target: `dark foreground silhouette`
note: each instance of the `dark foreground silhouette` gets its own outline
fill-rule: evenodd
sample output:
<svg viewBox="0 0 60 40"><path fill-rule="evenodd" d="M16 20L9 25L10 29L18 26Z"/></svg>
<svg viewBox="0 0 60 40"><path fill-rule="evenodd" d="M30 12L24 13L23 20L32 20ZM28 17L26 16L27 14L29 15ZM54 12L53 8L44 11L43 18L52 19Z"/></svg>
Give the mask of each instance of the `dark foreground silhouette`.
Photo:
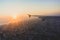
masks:
<svg viewBox="0 0 60 40"><path fill-rule="evenodd" d="M37 17L29 18L29 19L18 23L18 25L15 24L3 25L0 26L0 40L60 40L60 17L58 16L44 16L42 17Z"/></svg>

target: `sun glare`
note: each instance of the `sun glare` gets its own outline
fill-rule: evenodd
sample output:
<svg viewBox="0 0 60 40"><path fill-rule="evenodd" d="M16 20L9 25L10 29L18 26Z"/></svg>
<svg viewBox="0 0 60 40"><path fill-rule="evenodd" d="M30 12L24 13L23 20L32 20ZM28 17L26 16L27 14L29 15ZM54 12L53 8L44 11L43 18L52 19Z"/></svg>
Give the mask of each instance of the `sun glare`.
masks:
<svg viewBox="0 0 60 40"><path fill-rule="evenodd" d="M12 16L12 19L17 19L17 18L16 14L15 16Z"/></svg>
<svg viewBox="0 0 60 40"><path fill-rule="evenodd" d="M18 16L14 15L12 16L11 17L9 23L17 23L18 21L17 17Z"/></svg>
<svg viewBox="0 0 60 40"><path fill-rule="evenodd" d="M27 19L28 18L26 14L21 14L23 15L11 15L9 19L9 23L13 23L12 24L21 22Z"/></svg>

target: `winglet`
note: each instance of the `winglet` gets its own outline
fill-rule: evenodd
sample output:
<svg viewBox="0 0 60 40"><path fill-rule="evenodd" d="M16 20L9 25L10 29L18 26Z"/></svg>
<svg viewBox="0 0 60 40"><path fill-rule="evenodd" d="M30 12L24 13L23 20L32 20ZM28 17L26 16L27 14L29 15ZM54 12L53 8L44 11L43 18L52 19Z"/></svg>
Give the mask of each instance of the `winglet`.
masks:
<svg viewBox="0 0 60 40"><path fill-rule="evenodd" d="M29 14L27 14L30 19L31 15Z"/></svg>

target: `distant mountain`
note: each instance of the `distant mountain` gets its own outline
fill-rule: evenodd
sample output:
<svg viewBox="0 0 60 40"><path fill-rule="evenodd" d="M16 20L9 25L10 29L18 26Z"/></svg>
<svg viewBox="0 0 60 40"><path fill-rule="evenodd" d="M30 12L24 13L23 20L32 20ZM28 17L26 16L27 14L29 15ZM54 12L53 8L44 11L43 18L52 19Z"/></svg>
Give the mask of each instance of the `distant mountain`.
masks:
<svg viewBox="0 0 60 40"><path fill-rule="evenodd" d="M52 13L48 16L60 16L60 13Z"/></svg>

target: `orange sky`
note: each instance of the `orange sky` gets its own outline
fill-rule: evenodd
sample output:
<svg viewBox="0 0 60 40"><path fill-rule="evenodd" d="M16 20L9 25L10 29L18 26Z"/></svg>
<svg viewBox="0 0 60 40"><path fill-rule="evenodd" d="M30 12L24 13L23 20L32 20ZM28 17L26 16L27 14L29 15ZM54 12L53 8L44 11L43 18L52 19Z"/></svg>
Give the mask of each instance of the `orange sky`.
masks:
<svg viewBox="0 0 60 40"><path fill-rule="evenodd" d="M0 0L0 23L3 23L8 22L10 16L17 16L17 15L21 16L21 14L25 14L38 15L55 15L55 14L59 15L60 13L60 0Z"/></svg>
<svg viewBox="0 0 60 40"><path fill-rule="evenodd" d="M7 16L11 15L22 14L29 14L27 13L32 14L36 15L34 14L38 15L43 14L44 15L45 14L46 16L46 13L51 14L54 12L55 14L56 11L60 12L59 9L60 11L60 4L59 0L0 0L0 16L4 16L7 15L5 16L9 15Z"/></svg>

